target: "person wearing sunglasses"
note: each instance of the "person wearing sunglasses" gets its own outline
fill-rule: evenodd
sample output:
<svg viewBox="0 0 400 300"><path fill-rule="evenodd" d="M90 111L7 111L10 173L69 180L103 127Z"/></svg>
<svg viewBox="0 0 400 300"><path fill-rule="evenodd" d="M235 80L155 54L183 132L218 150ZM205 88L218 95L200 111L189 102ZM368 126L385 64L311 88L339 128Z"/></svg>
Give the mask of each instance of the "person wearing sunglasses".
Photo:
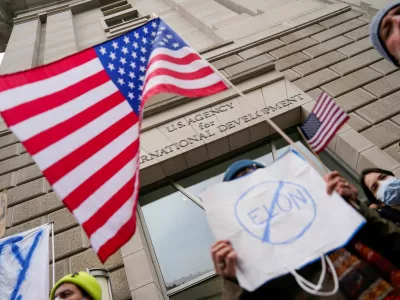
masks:
<svg viewBox="0 0 400 300"><path fill-rule="evenodd" d="M370 37L372 44L377 51L385 58L396 66L400 66L400 1L398 0L390 3L382 9L375 15L370 24Z"/></svg>
<svg viewBox="0 0 400 300"><path fill-rule="evenodd" d="M65 276L58 281L52 289L50 296L50 300L102 300L102 293L100 285L94 277L89 274L85 272L76 272L76 273Z"/></svg>
<svg viewBox="0 0 400 300"><path fill-rule="evenodd" d="M359 299L400 299L400 229L393 223L380 217L378 213L359 202L357 189L346 181L338 172L334 171L325 175L327 194L331 194L335 191L339 194L361 214L366 218L367 222L357 233L353 239L344 247L329 254L339 279L340 289L335 295L328 297L321 297L310 295L301 289L292 275L288 274L269 281L253 292L248 292L240 287L236 278L236 270L237 264L240 259L228 240L219 240L211 248L211 255L215 270L222 278L222 287L223 299L229 300L266 299ZM261 168L265 167L261 164L251 160L243 160L233 163L227 170L222 181L240 180L242 176L247 176ZM301 276L317 283L321 270L321 266L319 262L310 264L297 271ZM327 275L322 285L324 290L331 290L333 286L333 279ZM337 220L340 222L340 215Z"/></svg>

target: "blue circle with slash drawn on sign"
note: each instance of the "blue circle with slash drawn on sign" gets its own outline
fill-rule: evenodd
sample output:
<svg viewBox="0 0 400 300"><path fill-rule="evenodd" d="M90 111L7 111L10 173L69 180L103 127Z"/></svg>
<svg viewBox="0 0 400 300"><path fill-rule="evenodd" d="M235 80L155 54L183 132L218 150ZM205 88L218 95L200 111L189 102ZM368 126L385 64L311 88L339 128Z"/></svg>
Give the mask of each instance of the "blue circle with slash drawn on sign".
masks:
<svg viewBox="0 0 400 300"><path fill-rule="evenodd" d="M239 223L249 234L263 242L275 245L280 244L290 244L301 238L310 228L316 217L316 205L314 200L306 188L299 184L291 182L281 181L264 181L251 187L240 196L235 205L235 214Z"/></svg>

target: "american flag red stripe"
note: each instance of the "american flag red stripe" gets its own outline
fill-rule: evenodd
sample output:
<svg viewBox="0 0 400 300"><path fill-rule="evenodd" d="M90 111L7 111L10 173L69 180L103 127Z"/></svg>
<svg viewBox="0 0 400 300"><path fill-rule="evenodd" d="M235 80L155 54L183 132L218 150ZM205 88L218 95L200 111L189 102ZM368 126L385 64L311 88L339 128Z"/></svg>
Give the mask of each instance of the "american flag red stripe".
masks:
<svg viewBox="0 0 400 300"><path fill-rule="evenodd" d="M309 144L316 153L323 151L327 146L341 126L350 118L346 113L327 93L323 92L319 97L310 115L301 128L308 141Z"/></svg>
<svg viewBox="0 0 400 300"><path fill-rule="evenodd" d="M137 199L139 188L139 139L141 111L146 100L155 94L166 92L191 97L205 96L227 89L226 84L200 56L183 42L160 18L155 20L123 36L45 66L30 70L0 77L0 111L7 124L24 145L64 203L83 227L99 257L103 262L123 245L135 233Z"/></svg>

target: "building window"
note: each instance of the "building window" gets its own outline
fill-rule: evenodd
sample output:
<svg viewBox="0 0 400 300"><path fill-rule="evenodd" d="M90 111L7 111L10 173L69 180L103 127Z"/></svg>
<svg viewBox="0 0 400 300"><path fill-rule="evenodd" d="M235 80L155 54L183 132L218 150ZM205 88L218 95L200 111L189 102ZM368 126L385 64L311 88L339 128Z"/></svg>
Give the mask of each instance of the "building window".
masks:
<svg viewBox="0 0 400 300"><path fill-rule="evenodd" d="M208 226L203 209L183 194L171 186L167 186L140 198L141 203L147 203L142 206L142 210L146 223L163 277L167 290L170 290L204 275L212 271L213 267L210 257L209 250L209 246L215 241Z"/></svg>
<svg viewBox="0 0 400 300"><path fill-rule="evenodd" d="M123 1L112 2L114 3L107 5L101 7L101 10L104 16L106 16L120 12L124 10L132 8L132 6L127 0L123 0Z"/></svg>
<svg viewBox="0 0 400 300"><path fill-rule="evenodd" d="M109 30L113 28L115 28L115 26L125 24L130 22L138 18L138 14L137 10L131 8L126 10L125 10L111 15L104 18L104 21L107 26L108 31Z"/></svg>
<svg viewBox="0 0 400 300"><path fill-rule="evenodd" d="M190 287L197 282L202 282L215 275L210 255L210 247L215 241L208 224L200 201L196 196L211 185L221 181L225 171L230 164L237 160L246 158L255 160L267 165L271 163L289 150L289 146L282 138L262 142L261 146L251 149L251 145L241 152L233 157L231 155L221 162L212 165L180 180L178 175L170 179L170 183L163 187L140 196L139 201L145 230L147 230L151 245L154 251L154 258L159 267L168 295L170 296ZM331 169L339 170L344 177L351 182L357 185L355 174L328 151L319 155L323 163ZM296 131L289 135L317 163L321 163L299 140L299 136Z"/></svg>
<svg viewBox="0 0 400 300"><path fill-rule="evenodd" d="M104 16L100 21L105 32L108 39L110 39L127 32L133 29L146 23L151 16L146 15L142 15L135 9L132 6L127 0L123 0L101 7L101 10Z"/></svg>

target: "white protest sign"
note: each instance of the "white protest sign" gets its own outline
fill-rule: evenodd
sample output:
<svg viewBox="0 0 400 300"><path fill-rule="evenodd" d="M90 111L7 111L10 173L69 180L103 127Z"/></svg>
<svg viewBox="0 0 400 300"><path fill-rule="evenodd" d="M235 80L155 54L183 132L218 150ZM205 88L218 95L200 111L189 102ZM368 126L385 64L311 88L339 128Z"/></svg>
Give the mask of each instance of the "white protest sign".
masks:
<svg viewBox="0 0 400 300"><path fill-rule="evenodd" d="M336 193L330 196L326 192L326 183L315 170L306 163L295 151L291 150L269 166L229 182L221 182L209 188L200 195L204 205L209 223L217 240L229 239L238 256L237 277L240 285L248 291L253 291L269 280L288 273L318 259L324 254L345 245L365 222L365 219Z"/></svg>

